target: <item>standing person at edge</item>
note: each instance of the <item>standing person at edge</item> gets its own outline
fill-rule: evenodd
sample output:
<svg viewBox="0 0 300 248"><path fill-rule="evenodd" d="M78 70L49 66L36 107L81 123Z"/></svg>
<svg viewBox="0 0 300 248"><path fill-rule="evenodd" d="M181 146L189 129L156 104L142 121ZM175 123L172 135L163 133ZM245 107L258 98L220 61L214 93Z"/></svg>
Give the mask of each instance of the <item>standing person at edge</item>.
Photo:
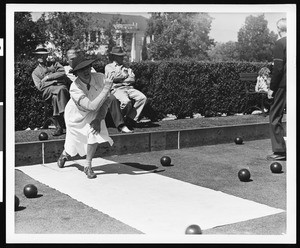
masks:
<svg viewBox="0 0 300 248"><path fill-rule="evenodd" d="M125 122L122 114L120 108L120 102L116 99L114 95L110 94L109 97L111 101L111 103L109 107L109 112L111 116L115 126L117 128L119 132L124 133L132 133L133 131L128 128L125 124ZM67 51L67 61L69 65L64 66L66 74L71 81L74 81L76 77L73 73L70 73L70 70L72 70L72 63L73 59L77 57L78 55L75 49L73 48L72 48ZM92 73L96 73L95 69L91 66L91 71Z"/></svg>
<svg viewBox="0 0 300 248"><path fill-rule="evenodd" d="M38 64L32 73L32 78L35 85L38 90L42 92L43 100L47 101L51 101L52 106L53 110L53 116L57 123L57 127L52 136L58 136L63 134L64 120L64 113L65 107L70 97L68 90L68 83L64 68L61 64L57 62L52 59L50 59L49 52L45 45L39 44L34 52L37 58Z"/></svg>
<svg viewBox="0 0 300 248"><path fill-rule="evenodd" d="M57 162L58 168L63 168L66 161L68 158L78 155L83 156L87 155L83 165L85 173L89 179L96 178L96 175L92 169L92 161L99 143L107 142L111 145L113 144L113 140L109 137L108 131L104 120L110 103L109 96L113 80L113 73L106 77L101 73L91 73L91 64L96 60L86 60L83 56L79 56L73 59L72 64L73 68L71 72L76 76L70 87L70 93L71 97L65 109L66 135L64 149Z"/></svg>
<svg viewBox="0 0 300 248"><path fill-rule="evenodd" d="M284 138L284 129L282 124L282 120L286 106L286 35L287 29L286 22L286 18L281 18L277 23L277 28L280 38L276 41L275 46L273 52L273 58L274 63L270 85L270 89L268 91L268 98L270 99L274 97L274 101L271 106L269 114L270 130L270 135L272 147L273 154L267 156L267 160L286 160L286 144Z"/></svg>
<svg viewBox="0 0 300 248"><path fill-rule="evenodd" d="M143 93L133 87L133 83L135 82L135 76L131 69L123 66L123 59L126 54L121 47L113 47L110 53L110 59L112 63L105 65L105 76L113 72L115 73L112 90L112 94L120 101L120 108L122 112L125 117L125 122L130 128L136 127L137 122L142 111L146 103L147 98ZM131 100L134 100L134 104L132 107Z"/></svg>

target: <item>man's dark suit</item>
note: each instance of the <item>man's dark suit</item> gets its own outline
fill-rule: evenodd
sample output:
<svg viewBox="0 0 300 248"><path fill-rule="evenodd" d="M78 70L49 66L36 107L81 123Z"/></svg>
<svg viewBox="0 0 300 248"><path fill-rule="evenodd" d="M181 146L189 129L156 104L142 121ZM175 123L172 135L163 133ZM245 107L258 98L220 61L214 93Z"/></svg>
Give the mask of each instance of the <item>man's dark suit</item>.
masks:
<svg viewBox="0 0 300 248"><path fill-rule="evenodd" d="M276 41L275 46L273 51L274 63L271 81L270 88L273 92L274 101L271 106L269 115L270 127L270 135L273 153L286 153L286 146L284 138L285 134L284 129L282 125L282 120L286 106L286 37L283 37Z"/></svg>

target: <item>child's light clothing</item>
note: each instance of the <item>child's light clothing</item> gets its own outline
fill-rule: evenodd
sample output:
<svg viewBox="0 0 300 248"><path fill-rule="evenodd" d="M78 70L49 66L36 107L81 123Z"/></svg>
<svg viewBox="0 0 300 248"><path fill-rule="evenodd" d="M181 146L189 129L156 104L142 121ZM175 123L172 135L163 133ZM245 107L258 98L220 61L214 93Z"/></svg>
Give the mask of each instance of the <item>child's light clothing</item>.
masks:
<svg viewBox="0 0 300 248"><path fill-rule="evenodd" d="M269 77L265 75L261 76L258 76L257 78L257 82L255 87L255 91L258 92L266 92L267 94L268 90L270 83L270 79L271 81L270 77Z"/></svg>

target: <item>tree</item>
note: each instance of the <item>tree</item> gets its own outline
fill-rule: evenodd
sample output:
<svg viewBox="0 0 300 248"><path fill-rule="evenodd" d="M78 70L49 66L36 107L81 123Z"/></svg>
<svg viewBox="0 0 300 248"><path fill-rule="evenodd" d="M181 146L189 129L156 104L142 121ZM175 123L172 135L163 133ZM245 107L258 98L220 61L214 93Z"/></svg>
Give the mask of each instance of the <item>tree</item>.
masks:
<svg viewBox="0 0 300 248"><path fill-rule="evenodd" d="M109 46L108 50L111 51L112 47L116 46L116 40L120 38L120 35L117 31L115 27L116 24L123 24L127 22L122 19L120 14L116 14L118 15L113 15L113 18L111 19L105 32L106 34L109 38ZM122 30L122 39L123 47L125 48L125 52L126 51L131 49L130 43L131 45L131 35L127 35L129 34L125 31L127 30Z"/></svg>
<svg viewBox="0 0 300 248"><path fill-rule="evenodd" d="M37 44L45 41L46 37L45 33L41 32L41 31L36 23L32 21L32 17L30 13L31 12L15 12L14 20L15 30L14 28L15 60L16 60L27 57L32 55L32 53L36 47Z"/></svg>
<svg viewBox="0 0 300 248"><path fill-rule="evenodd" d="M207 13L183 13L177 12L175 13L152 13L151 17L148 22L146 33L146 35L155 38L150 42L148 53L149 57L158 60L172 58L182 58L186 57L200 59L207 59L208 57L207 52L209 47L214 44L213 39L210 39L208 35L210 30L212 19Z"/></svg>
<svg viewBox="0 0 300 248"><path fill-rule="evenodd" d="M271 61L272 59L272 47L277 39L278 36L272 31L270 32L267 26L268 22L265 19L263 14L256 17L251 15L246 17L245 24L238 32L238 48L240 56L240 60L249 61L258 61L256 62Z"/></svg>
<svg viewBox="0 0 300 248"><path fill-rule="evenodd" d="M58 49L59 49L63 56L69 48L72 47L82 50L86 50L84 41L86 32L89 31L88 27L88 23L84 14L80 12L76 13L72 12L50 12L47 19L47 26L46 33L49 35L50 39Z"/></svg>
<svg viewBox="0 0 300 248"><path fill-rule="evenodd" d="M105 45L108 45L108 50L111 50L112 47L116 45L115 40L116 33L115 24L121 24L124 22L119 14L113 16L109 23L107 25L107 19L98 16L94 13L86 12L49 12L46 19L44 14L38 19L37 24L40 31L44 33L47 38L43 41L49 41L54 45L56 54L58 54L63 60L66 52L71 47L82 51L88 53L93 56L94 51L99 49L99 39L102 40L102 33L105 37ZM131 36L124 32L122 34L123 46L128 47L131 41ZM99 31L102 27L106 27L103 31L100 36Z"/></svg>
<svg viewBox="0 0 300 248"><path fill-rule="evenodd" d="M142 53L142 60L147 60L148 58L147 46L147 42L146 41L147 37L145 36L143 40Z"/></svg>
<svg viewBox="0 0 300 248"><path fill-rule="evenodd" d="M219 43L219 42L208 51L208 55L211 60L214 61L234 61L239 59L239 53L237 49L237 43L232 41L229 41L225 43Z"/></svg>

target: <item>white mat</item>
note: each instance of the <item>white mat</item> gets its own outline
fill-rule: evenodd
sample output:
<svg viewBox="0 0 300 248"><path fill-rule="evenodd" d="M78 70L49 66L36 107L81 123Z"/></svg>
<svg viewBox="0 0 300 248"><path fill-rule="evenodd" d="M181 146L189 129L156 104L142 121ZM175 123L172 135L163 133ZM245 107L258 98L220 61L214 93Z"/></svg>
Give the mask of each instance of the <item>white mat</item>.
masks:
<svg viewBox="0 0 300 248"><path fill-rule="evenodd" d="M180 235L184 234L186 227L192 224L198 224L203 230L222 225L230 224L251 219L284 212L284 210L273 208L268 206L213 190L177 180L151 172L144 171L122 164L117 163L99 158L93 159L93 165L97 170L94 172L103 174L98 175L96 179L89 180L76 166L83 161L68 161L65 168L59 169L55 163L51 163L43 165L25 166L17 168L36 180L72 197L77 200L147 234L164 234Z"/></svg>

